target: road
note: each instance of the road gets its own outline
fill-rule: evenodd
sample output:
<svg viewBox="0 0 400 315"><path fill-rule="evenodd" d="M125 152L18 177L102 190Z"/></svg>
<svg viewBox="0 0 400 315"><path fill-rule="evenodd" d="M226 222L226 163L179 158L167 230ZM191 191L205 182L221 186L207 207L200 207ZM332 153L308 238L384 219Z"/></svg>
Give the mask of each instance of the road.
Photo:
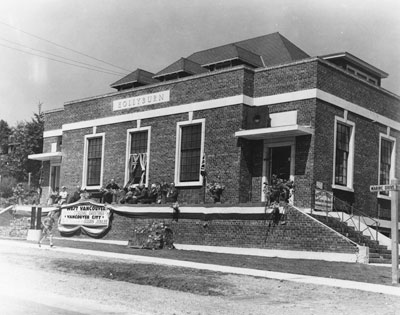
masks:
<svg viewBox="0 0 400 315"><path fill-rule="evenodd" d="M141 315L158 314L162 315L199 314L220 314L239 315L248 314L322 314L326 315L347 314L400 314L400 300L394 296L344 289L234 275L221 275L220 279L230 288L224 296L206 296L135 284L98 277L77 275L53 270L47 267L50 260L69 259L71 254L55 250L22 247L0 244L0 286L1 314L9 315L20 314L133 314ZM113 264L114 260L84 255L72 257L84 261L100 260L105 264Z"/></svg>

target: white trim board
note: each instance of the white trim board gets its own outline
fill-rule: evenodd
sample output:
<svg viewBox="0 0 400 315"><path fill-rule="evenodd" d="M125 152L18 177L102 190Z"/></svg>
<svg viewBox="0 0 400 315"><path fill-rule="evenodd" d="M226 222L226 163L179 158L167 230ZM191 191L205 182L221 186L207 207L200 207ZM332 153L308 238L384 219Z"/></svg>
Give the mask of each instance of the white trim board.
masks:
<svg viewBox="0 0 400 315"><path fill-rule="evenodd" d="M361 106L350 102L331 94L318 89L309 89L300 91L279 94L254 98L242 94L234 96L211 100L173 106L157 109L126 114L95 119L65 124L60 129L45 131L44 136L45 138L50 136L61 135L63 131L75 130L90 127L120 123L134 120L152 118L197 111L211 109L239 104L243 104L251 106L259 106L272 105L286 102L290 102L316 98L339 107L348 111L372 120L392 128L400 131L400 122L394 120L376 113Z"/></svg>

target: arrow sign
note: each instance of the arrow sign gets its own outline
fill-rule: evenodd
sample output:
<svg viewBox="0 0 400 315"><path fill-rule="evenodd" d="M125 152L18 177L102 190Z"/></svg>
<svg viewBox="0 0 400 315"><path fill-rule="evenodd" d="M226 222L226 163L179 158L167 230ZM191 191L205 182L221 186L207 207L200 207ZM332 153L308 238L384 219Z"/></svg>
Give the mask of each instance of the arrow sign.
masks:
<svg viewBox="0 0 400 315"><path fill-rule="evenodd" d="M392 184L390 185L371 185L370 187L370 191L372 192L389 191L395 191L399 190L399 189L398 185Z"/></svg>

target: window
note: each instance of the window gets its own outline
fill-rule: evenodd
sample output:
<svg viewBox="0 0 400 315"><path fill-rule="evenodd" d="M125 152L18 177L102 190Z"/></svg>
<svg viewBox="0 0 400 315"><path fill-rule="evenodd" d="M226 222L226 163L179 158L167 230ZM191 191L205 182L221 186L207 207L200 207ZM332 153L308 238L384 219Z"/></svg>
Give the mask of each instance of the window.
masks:
<svg viewBox="0 0 400 315"><path fill-rule="evenodd" d="M97 134L85 136L84 164L83 171L83 186L88 188L97 189L101 187L102 181L103 167L104 145L104 134Z"/></svg>
<svg viewBox="0 0 400 315"><path fill-rule="evenodd" d="M390 180L394 177L394 168L395 158L394 153L395 139L385 136L381 134L380 137L380 153L379 160L380 158L379 165L379 184L382 185L390 184ZM382 191L377 195L384 196L390 196L389 191Z"/></svg>
<svg viewBox="0 0 400 315"><path fill-rule="evenodd" d="M348 65L347 64L346 70L350 73L366 81L375 85L378 85L378 83L377 79L374 78L361 71L354 68Z"/></svg>
<svg viewBox="0 0 400 315"><path fill-rule="evenodd" d="M143 128L131 129L127 131L128 135L127 140L128 145L127 148L127 162L125 179L126 185L139 184L144 183L147 187L148 183L148 165L149 161L150 131L150 127L145 127Z"/></svg>
<svg viewBox="0 0 400 315"><path fill-rule="evenodd" d="M200 120L196 120L189 122L178 123L177 138L177 147L175 177L175 183L182 186L201 185L200 166L203 153L204 137L204 119Z"/></svg>
<svg viewBox="0 0 400 315"><path fill-rule="evenodd" d="M348 121L338 117L336 117L335 130L335 136L334 143L335 147L334 168L334 177L333 188L336 188L348 190L353 190L353 172L354 138L354 123Z"/></svg>

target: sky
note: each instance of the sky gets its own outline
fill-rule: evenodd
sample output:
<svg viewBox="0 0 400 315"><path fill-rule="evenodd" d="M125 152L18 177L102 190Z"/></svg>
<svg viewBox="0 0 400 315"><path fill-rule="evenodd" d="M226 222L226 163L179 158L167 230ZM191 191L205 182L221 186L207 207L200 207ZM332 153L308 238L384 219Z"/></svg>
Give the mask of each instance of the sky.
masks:
<svg viewBox="0 0 400 315"><path fill-rule="evenodd" d="M389 77L382 81L382 87L400 96L400 1L392 0L200 0L0 0L0 118L13 127L20 121L30 120L38 111L39 103L44 111L63 107L66 102L116 91L110 85L135 69L140 68L156 73L180 58L189 56L193 52L263 35L278 32L310 55L317 56L346 51L388 73ZM88 70L94 66L97 71ZM47 56L50 60L39 56Z"/></svg>

